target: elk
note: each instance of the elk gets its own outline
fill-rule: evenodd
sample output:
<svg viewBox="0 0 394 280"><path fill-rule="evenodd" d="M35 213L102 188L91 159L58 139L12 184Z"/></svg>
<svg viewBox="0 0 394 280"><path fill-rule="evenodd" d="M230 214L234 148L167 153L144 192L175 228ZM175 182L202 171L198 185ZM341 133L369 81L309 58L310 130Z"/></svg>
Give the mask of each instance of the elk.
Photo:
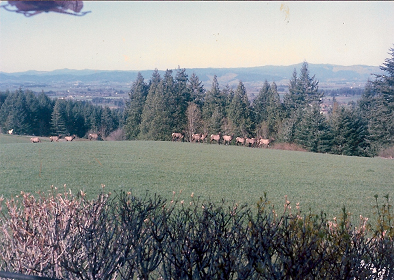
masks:
<svg viewBox="0 0 394 280"><path fill-rule="evenodd" d="M269 145L271 141L271 139L268 139L260 138L258 142L258 146L261 147L269 147Z"/></svg>
<svg viewBox="0 0 394 280"><path fill-rule="evenodd" d="M246 138L246 145L250 147L255 147L256 143L257 143L257 139L255 138Z"/></svg>
<svg viewBox="0 0 394 280"><path fill-rule="evenodd" d="M8 134L12 135L13 134L13 130L15 129L10 129L9 131L8 129Z"/></svg>
<svg viewBox="0 0 394 280"><path fill-rule="evenodd" d="M245 138L241 137L236 137L236 143L238 146L239 142L242 146L243 145L245 144Z"/></svg>
<svg viewBox="0 0 394 280"><path fill-rule="evenodd" d="M172 141L176 141L181 140L185 137L184 136L182 133L172 133Z"/></svg>
<svg viewBox="0 0 394 280"><path fill-rule="evenodd" d="M91 133L88 135L88 139L90 140L94 139L92 140L97 140L99 136L97 133Z"/></svg>
<svg viewBox="0 0 394 280"><path fill-rule="evenodd" d="M50 142L58 142L58 141L60 138L60 136L50 136Z"/></svg>
<svg viewBox="0 0 394 280"><path fill-rule="evenodd" d="M67 141L73 141L74 140L76 136L74 135L70 136L66 136L65 139Z"/></svg>
<svg viewBox="0 0 394 280"><path fill-rule="evenodd" d="M37 137L33 137L29 140L33 143L39 143L42 141Z"/></svg>
<svg viewBox="0 0 394 280"><path fill-rule="evenodd" d="M220 133L215 135L213 133L210 137L210 141L212 144L212 141L216 141L220 146L220 140L221 136Z"/></svg>
<svg viewBox="0 0 394 280"><path fill-rule="evenodd" d="M200 142L200 141L202 137L202 135L200 134L192 134L191 141L192 142Z"/></svg>
<svg viewBox="0 0 394 280"><path fill-rule="evenodd" d="M232 140L234 135L224 135L222 136L225 146L227 142L227 145L228 143L229 145Z"/></svg>

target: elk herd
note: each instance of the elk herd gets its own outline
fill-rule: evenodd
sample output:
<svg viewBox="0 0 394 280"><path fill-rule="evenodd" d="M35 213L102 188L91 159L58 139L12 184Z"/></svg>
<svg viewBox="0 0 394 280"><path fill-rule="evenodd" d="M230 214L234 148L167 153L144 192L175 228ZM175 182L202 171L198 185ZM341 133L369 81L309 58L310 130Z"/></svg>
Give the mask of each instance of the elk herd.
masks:
<svg viewBox="0 0 394 280"><path fill-rule="evenodd" d="M270 143L275 139L266 139L261 137L257 138L239 137L235 137L235 144L250 147L269 147ZM230 144L234 138L234 135L223 135L219 134L214 134L210 135L210 143L215 143L219 144L223 143L225 145L230 145ZM207 133L203 134L192 134L190 140L191 142L200 143L208 142ZM172 141L183 141L184 137L183 133L172 133Z"/></svg>
<svg viewBox="0 0 394 280"><path fill-rule="evenodd" d="M99 136L99 134L95 133L91 133L93 134L89 134L88 137L89 140L98 140ZM50 142L59 142L59 141L61 138L61 136L49 136ZM76 137L76 135L73 135L69 136L65 136L64 139L66 142L70 142L74 140ZM41 141L39 137L34 137L30 138L31 143L41 143Z"/></svg>

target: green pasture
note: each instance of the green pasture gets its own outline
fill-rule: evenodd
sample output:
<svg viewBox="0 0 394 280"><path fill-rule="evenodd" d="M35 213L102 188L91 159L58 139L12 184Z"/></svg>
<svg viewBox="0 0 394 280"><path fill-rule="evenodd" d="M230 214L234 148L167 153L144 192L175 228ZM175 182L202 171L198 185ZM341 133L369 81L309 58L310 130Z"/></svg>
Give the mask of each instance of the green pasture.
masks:
<svg viewBox="0 0 394 280"><path fill-rule="evenodd" d="M219 200L223 198L240 203L256 203L265 191L278 210L283 207L285 194L293 205L299 202L304 212L311 208L316 214L323 210L331 216L339 215L344 204L353 215L371 216L373 212L374 194L378 194L380 198L387 194L394 195L394 159L349 157L334 155L217 145L173 142L131 141L112 142L96 141L80 141L52 143L44 138L42 143L33 144L29 142L29 137L20 136L0 135L0 194L7 198L17 195L22 191L32 193L49 191L52 185L62 191L64 186L75 194L81 190L93 196L102 191L102 185L105 185L105 192L115 192L119 190L131 191L135 195L144 195L147 189L151 194L156 193L171 199L174 191L179 200L188 200L191 194L206 199Z"/></svg>

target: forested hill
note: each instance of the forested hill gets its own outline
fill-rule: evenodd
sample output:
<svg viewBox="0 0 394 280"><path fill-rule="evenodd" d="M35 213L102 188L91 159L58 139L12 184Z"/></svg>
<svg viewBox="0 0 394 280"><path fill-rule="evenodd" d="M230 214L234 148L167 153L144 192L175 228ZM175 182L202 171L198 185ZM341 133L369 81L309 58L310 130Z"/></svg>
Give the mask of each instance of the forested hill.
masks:
<svg viewBox="0 0 394 280"><path fill-rule="evenodd" d="M83 82L103 81L125 83L129 83L135 80L139 71L145 77L151 77L154 70L116 71L94 70L80 70L63 69L46 72L44 71L30 71L14 73L10 73L0 72L0 83L24 83L28 82L39 83L47 83L63 81L66 82L78 81ZM218 78L218 81L222 84L237 85L240 80L245 83L262 84L265 80L279 84L287 84L295 68L300 70L302 63L288 66L269 66L238 68L187 68L186 71L189 76L194 72L206 86L211 85L212 79L215 74ZM309 64L309 69L321 83L340 83L344 82L351 83L362 86L371 78L371 74L382 74L378 66L367 66L363 65L349 66L345 66L326 64ZM161 75L165 74L165 70L158 70Z"/></svg>

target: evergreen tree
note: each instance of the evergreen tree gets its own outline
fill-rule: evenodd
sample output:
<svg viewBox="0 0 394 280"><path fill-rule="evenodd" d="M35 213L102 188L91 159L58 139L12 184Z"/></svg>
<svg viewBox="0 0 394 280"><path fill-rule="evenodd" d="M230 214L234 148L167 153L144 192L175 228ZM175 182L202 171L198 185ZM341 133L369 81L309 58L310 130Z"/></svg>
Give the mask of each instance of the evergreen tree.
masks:
<svg viewBox="0 0 394 280"><path fill-rule="evenodd" d="M32 134L31 126L29 120L29 116L30 112L26 102L25 93L20 89L13 93L9 94L5 100L0 110L0 122L5 130L14 129L13 134Z"/></svg>
<svg viewBox="0 0 394 280"><path fill-rule="evenodd" d="M111 109L107 106L103 109L101 117L101 127L99 131L100 131L101 137L105 138L106 137L114 130L115 130L115 123L113 118Z"/></svg>
<svg viewBox="0 0 394 280"><path fill-rule="evenodd" d="M186 129L187 123L187 116L186 112L188 107L188 105L191 100L191 95L190 91L188 87L188 76L186 73L186 69L182 69L178 68L175 79L175 94L174 94L176 105L175 110L172 114L172 118L176 121L172 124L173 131L182 131Z"/></svg>
<svg viewBox="0 0 394 280"><path fill-rule="evenodd" d="M273 82L271 87L266 80L257 97L253 103L253 108L255 117L255 121L257 126L257 134L263 138L276 137L277 132L278 133L282 118L282 107L276 84Z"/></svg>
<svg viewBox="0 0 394 280"><path fill-rule="evenodd" d="M54 106L53 111L51 115L51 121L52 133L55 135L60 135L64 136L65 135L69 135L69 133L66 127L65 112L66 105L66 101L62 99L57 99Z"/></svg>
<svg viewBox="0 0 394 280"><path fill-rule="evenodd" d="M323 94L319 92L318 87L318 81L315 80L315 76L310 77L307 62L304 62L301 69L299 77L297 77L296 69L294 69L293 75L290 81L289 86L289 92L285 95L284 99L284 103L286 110L287 115L289 116L295 111L304 108L308 105L314 103L320 103L323 96Z"/></svg>
<svg viewBox="0 0 394 280"><path fill-rule="evenodd" d="M368 131L367 124L358 111L351 109L347 109L343 107L339 107L338 109L334 111L331 120L332 126L333 140L331 152L337 154L352 156L371 156L371 151L368 139Z"/></svg>
<svg viewBox="0 0 394 280"><path fill-rule="evenodd" d="M24 92L25 105L26 107L27 121L29 126L29 130L26 134L35 135L40 135L39 132L39 113L40 115L39 108L39 103L37 98L34 94L33 92L28 90Z"/></svg>
<svg viewBox="0 0 394 280"><path fill-rule="evenodd" d="M188 90L189 88L191 102L194 102L201 110L204 102L204 97L206 92L202 83L199 79L197 75L193 73L190 78L188 82Z"/></svg>
<svg viewBox="0 0 394 280"><path fill-rule="evenodd" d="M236 135L250 136L252 132L252 124L250 106L246 91L244 84L240 81L236 90L233 98L228 110L228 116L229 122L233 125L233 129L232 133Z"/></svg>
<svg viewBox="0 0 394 280"><path fill-rule="evenodd" d="M130 140L137 138L140 132L141 117L144 106L148 92L148 87L144 80L143 76L139 72L136 80L133 84L131 90L129 94L130 99L128 103L127 116L125 127L126 138Z"/></svg>
<svg viewBox="0 0 394 280"><path fill-rule="evenodd" d="M170 140L171 138L170 113L169 115L168 103L166 99L166 94L171 86L167 82L171 83L171 79L169 78L167 72L167 77L159 82L159 84L151 84L146 100L143 111L142 116L141 126L139 138L146 140Z"/></svg>
<svg viewBox="0 0 394 280"><path fill-rule="evenodd" d="M313 152L329 152L331 148L331 144L332 136L329 124L325 116L320 113L320 108L318 104L313 104L313 105L306 107L302 112L296 125L294 129L294 142L301 145L305 148Z"/></svg>
<svg viewBox="0 0 394 280"><path fill-rule="evenodd" d="M38 131L37 135L49 136L51 133L51 112L52 114L54 104L52 100L43 92L41 92L37 97L39 109L38 120Z"/></svg>
<svg viewBox="0 0 394 280"><path fill-rule="evenodd" d="M219 88L219 84L217 80L217 76L215 75L212 82L211 90L206 92L205 100L202 111L203 119L206 125L208 131L212 133L217 133L221 131L222 121L225 116L225 98L222 94Z"/></svg>
<svg viewBox="0 0 394 280"><path fill-rule="evenodd" d="M363 118L364 117L368 120L369 138L374 151L379 152L377 151L394 145L394 48L390 48L390 53L391 57L386 59L380 69L386 73L382 75L375 75L375 80L367 83L364 93L359 103L359 107L361 110Z"/></svg>
<svg viewBox="0 0 394 280"><path fill-rule="evenodd" d="M89 108L94 106L86 102L82 102L78 101L79 102L73 102L72 110L73 122L72 130L68 132L71 134L74 134L81 138L85 136L88 132L88 124L86 121L86 114L85 110L91 111Z"/></svg>

